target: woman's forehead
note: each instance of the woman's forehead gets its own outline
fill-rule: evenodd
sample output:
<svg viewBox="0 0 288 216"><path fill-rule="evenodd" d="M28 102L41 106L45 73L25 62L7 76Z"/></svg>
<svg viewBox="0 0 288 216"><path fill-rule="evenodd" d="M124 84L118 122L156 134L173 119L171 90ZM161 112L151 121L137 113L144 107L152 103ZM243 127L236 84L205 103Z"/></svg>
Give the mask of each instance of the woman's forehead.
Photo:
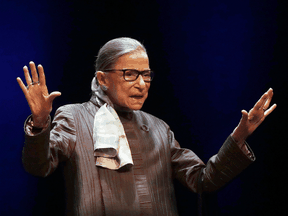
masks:
<svg viewBox="0 0 288 216"><path fill-rule="evenodd" d="M142 51L138 51L130 53L129 53L122 56L118 59L115 65L115 68L120 69L126 68L145 69L149 69L149 60L147 55L146 52Z"/></svg>

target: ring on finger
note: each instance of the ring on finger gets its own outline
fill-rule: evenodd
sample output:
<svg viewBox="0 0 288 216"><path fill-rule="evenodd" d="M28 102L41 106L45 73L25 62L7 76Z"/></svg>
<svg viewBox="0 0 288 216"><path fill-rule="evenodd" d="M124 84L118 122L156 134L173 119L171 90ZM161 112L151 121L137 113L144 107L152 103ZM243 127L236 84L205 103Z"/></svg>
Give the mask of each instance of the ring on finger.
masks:
<svg viewBox="0 0 288 216"><path fill-rule="evenodd" d="M27 85L26 88L29 89L29 86L36 84L37 84L41 83L38 81L37 82L33 82Z"/></svg>
<svg viewBox="0 0 288 216"><path fill-rule="evenodd" d="M35 82L32 82L32 85L40 83L39 81Z"/></svg>

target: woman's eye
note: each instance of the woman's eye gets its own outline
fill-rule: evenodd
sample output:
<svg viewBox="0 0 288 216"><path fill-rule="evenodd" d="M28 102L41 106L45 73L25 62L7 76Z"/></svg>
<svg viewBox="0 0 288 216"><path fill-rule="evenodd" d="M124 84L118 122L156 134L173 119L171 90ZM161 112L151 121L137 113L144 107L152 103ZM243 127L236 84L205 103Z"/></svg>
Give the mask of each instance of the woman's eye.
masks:
<svg viewBox="0 0 288 216"><path fill-rule="evenodd" d="M144 73L143 76L146 77L150 77L150 73Z"/></svg>
<svg viewBox="0 0 288 216"><path fill-rule="evenodd" d="M132 76L132 73L131 72L127 72L126 71L125 76Z"/></svg>
<svg viewBox="0 0 288 216"><path fill-rule="evenodd" d="M130 71L126 71L125 75L128 76L137 76L137 72L135 71L131 71L133 70Z"/></svg>

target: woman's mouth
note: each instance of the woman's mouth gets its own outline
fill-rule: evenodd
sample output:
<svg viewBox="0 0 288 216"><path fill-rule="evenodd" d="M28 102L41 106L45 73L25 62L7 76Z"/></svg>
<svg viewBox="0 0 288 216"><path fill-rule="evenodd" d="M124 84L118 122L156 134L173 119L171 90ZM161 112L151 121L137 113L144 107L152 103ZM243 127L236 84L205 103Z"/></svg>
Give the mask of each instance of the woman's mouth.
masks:
<svg viewBox="0 0 288 216"><path fill-rule="evenodd" d="M137 99L142 99L143 97L143 95L133 95L129 97Z"/></svg>

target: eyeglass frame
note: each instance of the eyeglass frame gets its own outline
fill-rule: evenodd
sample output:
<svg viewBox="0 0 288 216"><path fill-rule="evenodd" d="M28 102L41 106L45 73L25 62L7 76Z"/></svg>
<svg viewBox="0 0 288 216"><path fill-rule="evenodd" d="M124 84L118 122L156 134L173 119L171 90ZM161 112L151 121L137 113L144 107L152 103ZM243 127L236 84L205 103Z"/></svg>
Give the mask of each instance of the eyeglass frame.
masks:
<svg viewBox="0 0 288 216"><path fill-rule="evenodd" d="M122 71L123 72L123 76L124 80L128 82L132 82L138 79L139 75L141 75L143 79L144 82L151 82L153 80L154 76L154 72L151 70L145 70L141 71L134 69L106 69L101 71L106 72ZM137 71L138 73L135 80L127 80L125 79L125 75L126 71L127 71L130 70ZM150 76L151 80L149 81L145 80L147 81L145 81L142 75L143 74L146 72L150 72ZM152 77L151 75L152 73Z"/></svg>

